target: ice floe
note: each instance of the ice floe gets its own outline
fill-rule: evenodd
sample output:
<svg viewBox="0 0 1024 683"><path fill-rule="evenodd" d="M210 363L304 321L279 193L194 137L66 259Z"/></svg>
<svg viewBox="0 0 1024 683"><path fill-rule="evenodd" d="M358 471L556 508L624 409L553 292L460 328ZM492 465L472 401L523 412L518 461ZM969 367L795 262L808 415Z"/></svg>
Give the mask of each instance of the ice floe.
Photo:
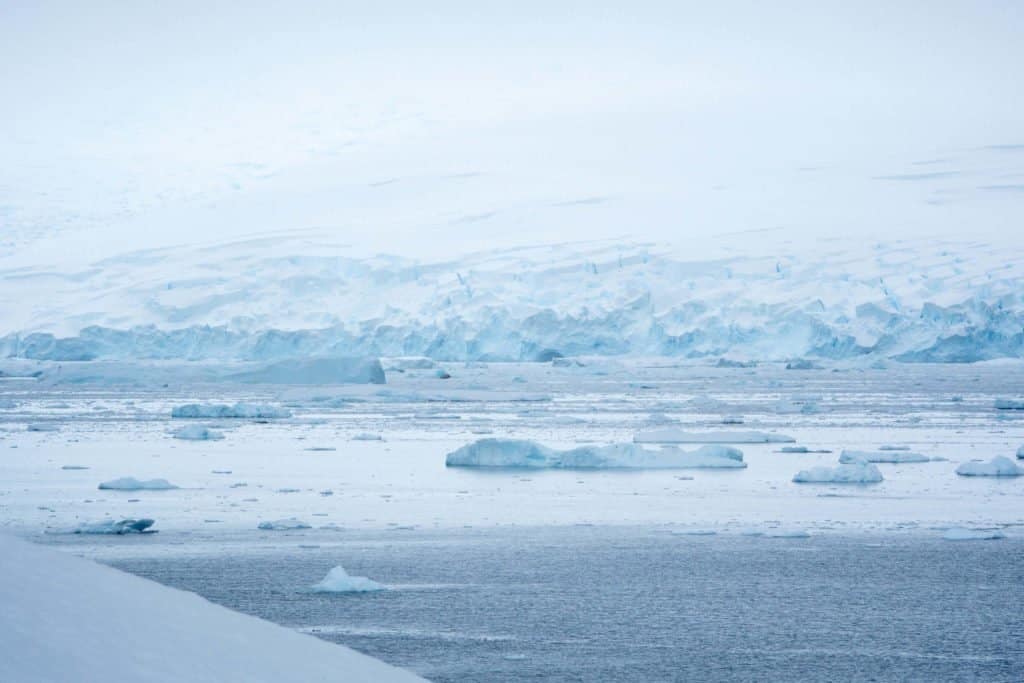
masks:
<svg viewBox="0 0 1024 683"><path fill-rule="evenodd" d="M842 464L835 467L815 467L800 471L793 477L792 481L798 483L862 484L882 482L883 477L880 471L875 465L864 462L853 464Z"/></svg>
<svg viewBox="0 0 1024 683"><path fill-rule="evenodd" d="M476 441L448 454L445 465L454 467L539 468L564 469L602 469L629 468L636 469L745 468L742 451L727 446L711 445L692 451L669 448L658 450L649 450L635 444L614 444L606 446L583 446L566 450L556 450L532 441L490 438Z"/></svg>
<svg viewBox="0 0 1024 683"><path fill-rule="evenodd" d="M97 489L104 490L118 490L127 491L150 490L170 490L180 488L172 484L165 479L159 479L141 480L131 477L120 478L100 483Z"/></svg>
<svg viewBox="0 0 1024 683"><path fill-rule="evenodd" d="M339 565L330 570L323 579L312 587L313 592L332 593L349 593L370 592L386 590L385 586L366 577L349 575L343 567Z"/></svg>
<svg viewBox="0 0 1024 683"><path fill-rule="evenodd" d="M692 432L674 428L663 428L643 431L635 435L633 441L637 443L692 443L725 444L780 443L795 442L794 438L782 434L753 431Z"/></svg>
<svg viewBox="0 0 1024 683"><path fill-rule="evenodd" d="M988 462L974 461L962 463L956 470L956 474L963 476L1011 477L1024 476L1024 469L1009 458L1004 456L997 456Z"/></svg>

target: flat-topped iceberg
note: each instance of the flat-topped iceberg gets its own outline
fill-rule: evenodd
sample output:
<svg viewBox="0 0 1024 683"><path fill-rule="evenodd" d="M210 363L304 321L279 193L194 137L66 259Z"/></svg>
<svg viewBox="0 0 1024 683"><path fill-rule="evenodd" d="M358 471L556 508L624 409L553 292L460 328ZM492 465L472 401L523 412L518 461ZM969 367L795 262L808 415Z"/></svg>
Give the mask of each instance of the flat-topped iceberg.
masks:
<svg viewBox="0 0 1024 683"><path fill-rule="evenodd" d="M219 440L224 439L224 435L220 432L203 425L187 425L170 432L173 438L184 440L199 441Z"/></svg>
<svg viewBox="0 0 1024 683"><path fill-rule="evenodd" d="M900 450L881 450L877 452L843 450L838 461L843 464L868 463L912 463L931 462L931 457L922 454Z"/></svg>
<svg viewBox="0 0 1024 683"><path fill-rule="evenodd" d="M1024 400L1008 399L996 399L994 403L994 408L1001 410L1024 410Z"/></svg>
<svg viewBox="0 0 1024 683"><path fill-rule="evenodd" d="M172 409L172 418L198 419L275 419L291 417L291 412L284 408L266 404L261 404L240 402L233 405L217 404L185 404Z"/></svg>
<svg viewBox="0 0 1024 683"><path fill-rule="evenodd" d="M566 450L556 450L528 440L488 438L476 441L448 454L445 465L452 467L474 467L556 469L635 469L744 468L743 455L739 449L717 445L705 446L694 451L685 451L675 448L649 450L635 444L615 444L604 446L583 446Z"/></svg>
<svg viewBox="0 0 1024 683"><path fill-rule="evenodd" d="M386 590L385 586L366 577L349 575L343 567L339 565L330 570L328 574L319 582L312 587L313 592L336 593L347 593L370 592Z"/></svg>
<svg viewBox="0 0 1024 683"><path fill-rule="evenodd" d="M350 384L386 384L386 375L378 358L341 357L326 357L324 358L293 358L271 363L262 367L230 376L229 379L241 382L267 384L319 385Z"/></svg>
<svg viewBox="0 0 1024 683"><path fill-rule="evenodd" d="M139 491L140 490L170 490L180 488L164 479L139 480L132 477L123 477L100 483L97 489L104 490Z"/></svg>
<svg viewBox="0 0 1024 683"><path fill-rule="evenodd" d="M962 463L956 470L956 474L963 476L1013 477L1024 476L1024 470L1009 458L1004 456L997 456L988 462L973 461Z"/></svg>
<svg viewBox="0 0 1024 683"><path fill-rule="evenodd" d="M842 464L836 467L816 467L800 471L794 476L792 481L798 483L864 484L882 482L883 477L880 471L875 465L864 462L853 464Z"/></svg>
<svg viewBox="0 0 1024 683"><path fill-rule="evenodd" d="M635 435L633 441L637 443L670 443L741 444L764 443L788 443L795 442L794 438L781 434L749 430L745 431L692 432L674 428L661 428L642 431Z"/></svg>

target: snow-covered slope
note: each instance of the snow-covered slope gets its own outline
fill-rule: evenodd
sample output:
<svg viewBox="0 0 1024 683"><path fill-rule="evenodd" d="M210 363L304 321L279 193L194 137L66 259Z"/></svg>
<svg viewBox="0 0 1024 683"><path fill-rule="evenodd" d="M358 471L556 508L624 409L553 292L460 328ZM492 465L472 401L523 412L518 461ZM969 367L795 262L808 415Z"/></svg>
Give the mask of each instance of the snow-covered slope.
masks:
<svg viewBox="0 0 1024 683"><path fill-rule="evenodd" d="M815 245L783 244L755 256L735 241L722 240L714 258L691 260L677 246L610 241L491 251L442 261L350 256L351 249L306 235L288 234L269 239L119 254L72 273L33 267L0 273L0 303L4 310L0 355L53 360L130 359L272 360L305 356L424 356L452 360L475 359L534 360L556 355L621 354L695 357L725 355L767 360L807 356L835 359L871 354L913 361L965 361L1024 356L1024 249L967 243L895 242L860 245L847 240Z"/></svg>
<svg viewBox="0 0 1024 683"><path fill-rule="evenodd" d="M0 534L0 633L0 681L92 681L209 682L242 681L293 682L326 681L419 681L423 679L352 650L211 604L202 598L50 549Z"/></svg>

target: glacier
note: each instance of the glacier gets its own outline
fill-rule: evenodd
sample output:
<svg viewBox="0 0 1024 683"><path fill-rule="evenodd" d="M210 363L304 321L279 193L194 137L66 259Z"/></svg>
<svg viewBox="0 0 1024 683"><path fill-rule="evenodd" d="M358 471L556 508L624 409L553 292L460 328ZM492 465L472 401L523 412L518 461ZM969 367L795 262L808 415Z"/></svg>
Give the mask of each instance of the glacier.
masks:
<svg viewBox="0 0 1024 683"><path fill-rule="evenodd" d="M486 438L462 447L446 455L446 467L534 468L569 469L674 469L707 468L741 469L746 467L740 449L717 445L704 446L694 451L683 451L672 447L659 450L649 450L634 444L613 444L606 446L583 446L566 450L555 450L529 440Z"/></svg>

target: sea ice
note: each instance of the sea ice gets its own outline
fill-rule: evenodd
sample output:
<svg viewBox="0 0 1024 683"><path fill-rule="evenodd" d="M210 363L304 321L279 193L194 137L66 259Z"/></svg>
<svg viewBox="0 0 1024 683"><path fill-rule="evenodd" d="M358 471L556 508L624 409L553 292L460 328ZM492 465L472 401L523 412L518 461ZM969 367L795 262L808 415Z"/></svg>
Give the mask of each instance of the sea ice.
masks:
<svg viewBox="0 0 1024 683"><path fill-rule="evenodd" d="M1009 458L1002 456L997 456L988 462L984 462L974 461L962 463L956 470L956 474L963 476L1013 477L1024 475L1024 468L1020 467Z"/></svg>
<svg viewBox="0 0 1024 683"><path fill-rule="evenodd" d="M961 527L949 528L943 535L943 539L956 541L979 540L996 540L1005 538L1004 534L997 530L980 530Z"/></svg>
<svg viewBox="0 0 1024 683"><path fill-rule="evenodd" d="M386 587L366 577L349 575L343 567L339 565L330 570L323 579L312 587L313 592L336 593L346 593L369 592L386 590Z"/></svg>
<svg viewBox="0 0 1024 683"><path fill-rule="evenodd" d="M814 467L806 470L802 470L794 476L792 481L798 483L864 484L882 482L883 476L875 465L864 462L853 464L842 464L834 468L824 467Z"/></svg>
<svg viewBox="0 0 1024 683"><path fill-rule="evenodd" d="M257 528L261 530L289 530L310 529L312 525L294 518L290 518L271 521L260 522Z"/></svg>
<svg viewBox="0 0 1024 683"><path fill-rule="evenodd" d="M446 466L479 467L577 469L625 468L642 469L737 468L745 468L742 451L727 446L709 445L693 451L685 451L675 448L665 448L661 450L649 450L635 444L614 444L606 446L583 446L566 450L551 449L532 441L490 438L476 441L448 454L446 458Z"/></svg>
<svg viewBox="0 0 1024 683"><path fill-rule="evenodd" d="M221 419L239 418L252 419L271 419L291 417L291 412L285 408L264 404L257 404L240 402L232 406L221 404L186 404L172 409L172 418L197 418L208 419L212 418Z"/></svg>
<svg viewBox="0 0 1024 683"><path fill-rule="evenodd" d="M104 490L119 490L126 491L149 490L168 490L180 488L170 483L165 479L140 480L130 477L123 477L116 479L100 483L97 489Z"/></svg>
<svg viewBox="0 0 1024 683"><path fill-rule="evenodd" d="M930 462L931 458L922 454L899 450L891 450L875 452L843 450L838 461L844 464L869 463L913 463Z"/></svg>
<svg viewBox="0 0 1024 683"><path fill-rule="evenodd" d="M220 440L224 438L223 433L202 425L186 425L171 432L172 436L177 439L197 441Z"/></svg>
<svg viewBox="0 0 1024 683"><path fill-rule="evenodd" d="M781 434L751 431L694 432L690 432L675 428L664 428L638 432L632 440L636 443L693 443L726 444L775 443L784 443L795 442L794 438Z"/></svg>

